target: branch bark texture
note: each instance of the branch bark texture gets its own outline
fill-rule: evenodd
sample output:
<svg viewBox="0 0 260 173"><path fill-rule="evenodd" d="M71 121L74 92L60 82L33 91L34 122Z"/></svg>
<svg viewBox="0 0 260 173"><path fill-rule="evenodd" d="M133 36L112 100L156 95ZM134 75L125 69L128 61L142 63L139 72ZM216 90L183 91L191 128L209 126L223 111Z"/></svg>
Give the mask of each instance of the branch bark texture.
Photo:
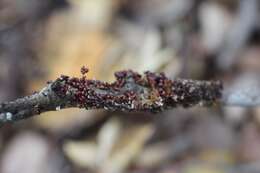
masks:
<svg viewBox="0 0 260 173"><path fill-rule="evenodd" d="M48 111L53 111L73 107L89 109L104 109L112 111L139 111L158 112L179 106L184 107L189 107L200 104L201 105L211 105L218 102L221 98L222 88L222 83L218 81L201 81L182 79L171 80L162 73L158 73L146 72L142 75L131 70L116 72L115 75L116 79L114 83L109 83L96 80L91 80L86 78L87 69L82 67L81 71L83 76L80 78L71 77L63 75L54 81L50 83L38 93L13 101L0 104L0 123L12 122L23 119Z"/></svg>

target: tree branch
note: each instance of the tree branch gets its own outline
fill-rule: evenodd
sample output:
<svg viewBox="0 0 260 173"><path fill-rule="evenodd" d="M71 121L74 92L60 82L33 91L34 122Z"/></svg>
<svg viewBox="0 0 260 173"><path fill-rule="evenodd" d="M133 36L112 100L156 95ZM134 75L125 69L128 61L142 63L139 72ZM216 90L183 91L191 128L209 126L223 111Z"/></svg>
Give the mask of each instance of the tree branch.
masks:
<svg viewBox="0 0 260 173"><path fill-rule="evenodd" d="M81 70L83 75L81 78L70 77L62 75L62 76L53 82L49 82L48 85L39 92L29 96L13 101L0 104L0 123L10 122L14 122L18 120L23 119L45 112L58 110L66 108L75 107L89 109L104 109L112 111L142 111L157 112L180 106L185 107L189 107L200 104L201 105L211 105L219 101L221 97L222 85L220 81L200 81L181 79L171 80L162 73L157 73L145 72L143 76L130 70L118 72L115 73L116 81L112 83L108 83L95 80L88 80L85 75L88 71L84 66Z"/></svg>
<svg viewBox="0 0 260 173"><path fill-rule="evenodd" d="M250 72L246 72L243 74L241 74L235 78L234 78L233 82L230 83L229 86L225 86L225 90L222 93L221 105L230 106L251 107L258 106L260 105L260 81L259 74Z"/></svg>

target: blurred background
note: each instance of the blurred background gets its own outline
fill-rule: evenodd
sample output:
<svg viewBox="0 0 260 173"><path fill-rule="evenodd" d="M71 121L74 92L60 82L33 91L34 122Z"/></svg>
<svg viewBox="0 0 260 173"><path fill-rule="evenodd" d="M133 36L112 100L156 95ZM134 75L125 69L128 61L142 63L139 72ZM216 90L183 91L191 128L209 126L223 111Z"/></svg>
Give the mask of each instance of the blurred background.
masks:
<svg viewBox="0 0 260 173"><path fill-rule="evenodd" d="M249 82L260 83L260 5L258 0L43 0L0 0L0 102L7 101L30 94L43 88L48 80L55 80L60 74L80 76L80 67L84 65L91 69L87 77L111 82L114 80L113 73L118 70L129 69L140 72L148 70L156 72L165 72L170 78L215 79L223 80L225 86L238 88ZM217 106L212 108L195 107L188 109L179 108L158 114L110 112L99 110L91 110L69 109L56 112L49 112L33 118L13 124L6 125L0 129L0 173L7 173L162 173L260 173L260 108L226 107Z"/></svg>

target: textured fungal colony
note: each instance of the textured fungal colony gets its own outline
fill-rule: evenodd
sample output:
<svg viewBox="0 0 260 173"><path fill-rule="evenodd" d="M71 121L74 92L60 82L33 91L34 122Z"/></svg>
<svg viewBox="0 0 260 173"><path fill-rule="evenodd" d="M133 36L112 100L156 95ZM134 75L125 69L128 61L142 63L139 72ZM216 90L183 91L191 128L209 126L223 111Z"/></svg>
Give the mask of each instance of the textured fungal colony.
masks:
<svg viewBox="0 0 260 173"><path fill-rule="evenodd" d="M85 66L81 68L82 77L78 78L66 76L63 75L52 84L52 90L61 98L66 99L71 104L81 108L94 109L102 108L111 110L132 111L148 111L157 112L161 110L178 106L189 107L198 104L213 104L221 98L222 84L218 81L214 82L198 81L181 79L171 80L166 77L164 73L159 73L145 72L143 76L131 70L117 72L115 73L116 81L112 83L103 82L96 80L92 80L85 78L88 70Z"/></svg>
<svg viewBox="0 0 260 173"><path fill-rule="evenodd" d="M47 111L60 110L64 108L76 107L88 109L102 109L124 111L134 111L157 112L179 106L184 107L190 107L198 104L203 105L211 105L221 100L222 95L222 83L218 81L201 81L181 79L172 80L168 78L162 73L158 73L146 72L142 75L131 70L121 71L115 73L116 82L110 83L87 79L86 75L89 70L85 67L81 68L82 77L78 78L63 75L54 81L53 82L49 81L47 86L40 91L32 95L9 102L0 103L0 124L7 122L11 122L30 117Z"/></svg>

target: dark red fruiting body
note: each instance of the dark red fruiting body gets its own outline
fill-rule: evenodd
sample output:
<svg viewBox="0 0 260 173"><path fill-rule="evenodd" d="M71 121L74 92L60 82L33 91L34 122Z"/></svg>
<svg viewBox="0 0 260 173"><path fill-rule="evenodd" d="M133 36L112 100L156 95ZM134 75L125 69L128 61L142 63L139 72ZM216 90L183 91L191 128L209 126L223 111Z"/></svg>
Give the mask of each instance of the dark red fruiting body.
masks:
<svg viewBox="0 0 260 173"><path fill-rule="evenodd" d="M88 73L89 69L84 66L82 67L81 68L81 74L84 75L87 73Z"/></svg>
<svg viewBox="0 0 260 173"><path fill-rule="evenodd" d="M145 72L143 76L130 70L117 72L115 73L116 81L112 83L108 83L95 80L86 79L85 75L88 71L87 67L82 67L81 72L83 76L79 78L65 76L63 75L54 82L52 88L57 95L64 98L68 98L71 103L79 107L83 107L87 109L94 108L102 108L111 110L142 111L151 111L155 112L172 107L179 106L192 106L196 104L206 102L207 104L211 104L218 100L221 96L222 85L221 82L204 82L189 80L185 80L181 79L171 80L166 77L164 73L159 73Z"/></svg>

